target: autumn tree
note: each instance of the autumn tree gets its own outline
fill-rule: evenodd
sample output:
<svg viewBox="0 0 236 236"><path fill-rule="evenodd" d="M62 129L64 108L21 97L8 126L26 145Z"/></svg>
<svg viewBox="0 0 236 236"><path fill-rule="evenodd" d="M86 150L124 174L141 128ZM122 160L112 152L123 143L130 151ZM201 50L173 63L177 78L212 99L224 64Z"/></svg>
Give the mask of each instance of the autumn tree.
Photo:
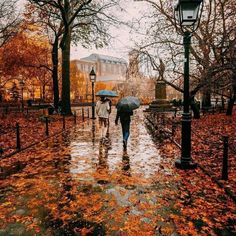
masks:
<svg viewBox="0 0 236 236"><path fill-rule="evenodd" d="M78 68L76 64L76 62L72 61L71 66L71 92L74 93L75 99L83 97L83 100L86 96L87 98L88 82L88 77L87 79L85 73L82 73Z"/></svg>
<svg viewBox="0 0 236 236"><path fill-rule="evenodd" d="M42 33L47 37L49 42L51 46L51 57L52 65L51 69L53 86L53 96L54 106L56 110L58 108L59 96L59 74L58 76L59 70L59 44L63 31L63 25L62 20L59 15L59 10L51 6L47 5L43 6L39 6L36 4L32 4L28 3L25 8L25 20L30 24L38 25L40 28Z"/></svg>
<svg viewBox="0 0 236 236"><path fill-rule="evenodd" d="M107 30L110 24L116 22L115 18L111 17L111 16L108 12L111 8L117 5L117 1L104 1L104 2L88 0L86 1L80 1L66 0L62 1L56 0L52 1L46 0L30 0L31 3L35 3L40 7L48 6L53 8L55 12L59 11L59 16L62 22L63 26L63 31L61 39L59 44L62 52L62 107L63 113L67 114L71 114L70 99L70 48L73 37L74 38L79 41L79 39L86 39L90 40L90 35L94 35L98 34L101 39L99 46L103 46L104 43L108 38ZM72 35L74 30L77 34Z"/></svg>
<svg viewBox="0 0 236 236"><path fill-rule="evenodd" d="M1 0L0 3L0 48L12 38L18 31L21 20L16 10L16 0ZM4 88L5 80L1 78L0 82L0 101L2 101L2 97L4 92ZM2 66L0 66L0 77L2 78L5 77L4 72L3 74ZM1 57L0 60L1 62Z"/></svg>
<svg viewBox="0 0 236 236"><path fill-rule="evenodd" d="M42 91L46 84L51 83L48 79L50 72L51 65L50 64L50 53L49 46L47 43L47 41L40 36L35 34L32 35L32 32L24 32L22 31L9 41L0 49L0 53L2 73L4 73L4 84L11 80L18 80L23 78L27 83L34 78L38 78L38 82L42 87Z"/></svg>
<svg viewBox="0 0 236 236"><path fill-rule="evenodd" d="M43 5L35 4L27 4L26 9L25 15L27 20L32 23L39 25L44 29L44 33L48 36L49 41L52 46L52 76L53 80L54 102L54 107L57 108L59 99L58 76L58 65L59 61L58 54L59 44L64 31L64 27L63 20L60 15L60 10L52 6L47 4ZM91 46L92 43L97 48L102 47L107 44L107 38L110 36L101 28L96 27L96 22L94 18L92 22L88 20L78 24L74 24L72 28L72 36L71 36L73 44L81 44L82 46L87 48ZM35 3L35 1L31 1L29 2ZM80 90L84 90L81 87Z"/></svg>

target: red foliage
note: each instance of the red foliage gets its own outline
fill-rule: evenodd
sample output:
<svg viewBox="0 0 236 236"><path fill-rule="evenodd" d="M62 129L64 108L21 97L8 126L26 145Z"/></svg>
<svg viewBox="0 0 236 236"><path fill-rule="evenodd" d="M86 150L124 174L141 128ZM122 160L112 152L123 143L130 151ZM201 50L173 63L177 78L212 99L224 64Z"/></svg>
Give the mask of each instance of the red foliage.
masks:
<svg viewBox="0 0 236 236"><path fill-rule="evenodd" d="M217 114L208 114L196 120L192 120L192 156L193 160L204 168L211 176L216 178L236 196L236 140L235 136L236 130L236 111L235 109L232 116L227 116L223 113ZM228 181L221 181L222 175L223 149L223 136L229 136L228 162ZM174 137L180 144L181 131L181 127L180 126Z"/></svg>
<svg viewBox="0 0 236 236"><path fill-rule="evenodd" d="M47 138L46 133L46 124L44 116L43 111L37 112L27 114L19 113L17 115L13 113L1 118L0 125L0 130L1 134L0 141L0 147L3 148L4 153L3 154L4 156L16 151L16 125L18 122L20 129L20 137L21 149L33 144L41 141L46 138ZM62 131L63 127L63 117L59 115L48 116L49 123L48 125L49 135L53 135L57 133ZM73 123L73 117L66 117L66 127L70 127Z"/></svg>
<svg viewBox="0 0 236 236"><path fill-rule="evenodd" d="M235 222L234 224L236 206L234 201L231 196L236 196L236 151L236 141L235 137L236 129L236 110L232 116L227 116L223 113L219 114L208 114L197 120L192 120L192 157L194 161L202 167L194 170L179 170L174 167L174 163L176 159L180 159L181 153L180 149L169 139L165 139L159 146L162 155L165 160L162 164L164 169L171 169L179 174L179 179L174 176L170 176L168 180L169 183L176 181L179 191L179 196L176 200L173 213L169 216L176 223L177 231L181 236L188 235L234 235L236 232ZM222 136L229 136L229 153L228 157L229 169L229 180L221 180L223 153L223 143ZM157 127L164 130L167 125L170 130L172 121L167 120L166 124L159 125L158 117L151 117L152 122L157 122ZM173 139L180 143L181 139L181 123L177 121L179 124L174 135ZM230 196L224 189L231 190ZM221 188L217 183L218 182L225 188ZM157 134L162 133L157 130Z"/></svg>

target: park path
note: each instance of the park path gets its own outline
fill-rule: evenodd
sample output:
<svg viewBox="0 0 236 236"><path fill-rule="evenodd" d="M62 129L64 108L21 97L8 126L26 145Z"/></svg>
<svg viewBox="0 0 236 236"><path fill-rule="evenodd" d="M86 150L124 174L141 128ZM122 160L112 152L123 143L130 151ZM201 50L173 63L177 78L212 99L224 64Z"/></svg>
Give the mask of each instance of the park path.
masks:
<svg viewBox="0 0 236 236"><path fill-rule="evenodd" d="M147 131L144 122L143 110L139 109L135 112L131 125L131 135L129 141L127 154L123 153L121 127L114 125L115 115L113 110L110 120L110 132L111 150L108 146L100 144L98 124L97 120L90 119L77 125L71 129L19 154L19 159L22 155L30 157L31 162L20 172L5 179L0 196L0 235L90 235L139 235L158 235L163 232L170 236L175 230L170 215L174 206L177 187L167 179L175 174L163 167L163 161L156 146Z"/></svg>

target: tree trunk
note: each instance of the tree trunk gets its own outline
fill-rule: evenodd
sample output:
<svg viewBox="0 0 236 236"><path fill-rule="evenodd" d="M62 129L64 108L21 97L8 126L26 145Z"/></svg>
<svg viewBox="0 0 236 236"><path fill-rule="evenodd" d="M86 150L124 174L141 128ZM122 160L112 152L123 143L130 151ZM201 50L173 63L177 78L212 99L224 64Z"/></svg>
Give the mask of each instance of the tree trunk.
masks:
<svg viewBox="0 0 236 236"><path fill-rule="evenodd" d="M229 99L228 101L227 112L226 110L226 115L232 115L233 111L234 102L235 100L235 95L234 97Z"/></svg>
<svg viewBox="0 0 236 236"><path fill-rule="evenodd" d="M221 105L223 112L225 109L225 107L224 98L222 94L221 99Z"/></svg>
<svg viewBox="0 0 236 236"><path fill-rule="evenodd" d="M53 44L52 53L53 73L52 71L53 83L53 90L54 102L54 106L56 110L58 109L59 95L58 78L58 46L59 42L58 41L58 37L56 36Z"/></svg>
<svg viewBox="0 0 236 236"><path fill-rule="evenodd" d="M46 85L44 84L43 83L42 90L42 96L44 103L45 101L45 89Z"/></svg>
<svg viewBox="0 0 236 236"><path fill-rule="evenodd" d="M202 107L210 107L211 105L211 95L210 90L207 89L207 90L203 92Z"/></svg>
<svg viewBox="0 0 236 236"><path fill-rule="evenodd" d="M233 96L229 99L228 103L227 112L226 110L226 115L232 115L233 111L234 101L235 103L236 97L236 74L234 71L233 76Z"/></svg>
<svg viewBox="0 0 236 236"><path fill-rule="evenodd" d="M40 101L44 100L43 99L42 90L42 85L40 85Z"/></svg>
<svg viewBox="0 0 236 236"><path fill-rule="evenodd" d="M62 113L66 115L72 115L71 109L70 94L70 54L71 34L71 29L69 28L70 29L66 30L65 34L63 37L63 43L61 47L62 53Z"/></svg>

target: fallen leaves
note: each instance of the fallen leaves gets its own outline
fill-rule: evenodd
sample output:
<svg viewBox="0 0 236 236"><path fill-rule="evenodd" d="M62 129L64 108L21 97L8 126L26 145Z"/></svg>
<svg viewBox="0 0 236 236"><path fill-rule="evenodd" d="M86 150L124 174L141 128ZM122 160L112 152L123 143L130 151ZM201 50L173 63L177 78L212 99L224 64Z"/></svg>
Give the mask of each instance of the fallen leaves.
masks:
<svg viewBox="0 0 236 236"><path fill-rule="evenodd" d="M19 160L29 163L21 172L10 176L0 183L5 190L3 204L0 205L0 224L7 232L7 227L13 225L16 221L24 226L28 231L36 233L41 228L41 235L52 235L56 232L62 235L67 231L85 235L94 232L98 226L105 230L108 235L115 233L122 235L155 235L159 231L164 235L171 235L175 230L174 222L180 235L219 235L223 232L236 232L232 223L235 205L216 184L199 169L189 171L177 170L174 166L174 160L179 154L179 150L172 144L165 142L160 148L161 155L160 164L163 168L146 163L148 168L144 168L144 160L141 165L140 159L136 161L137 166L133 165L135 157L125 158L125 161L121 154L118 158L120 162L116 162L115 168L109 168L110 162L105 158L99 158L97 153L93 156L87 155L78 148L76 156L72 155L70 143L73 132L70 134L60 135L49 139L35 147L13 156L10 163L14 163ZM143 170L150 168L157 168L151 175L145 175L139 171L135 171L135 168ZM80 172L73 173L74 164L78 168L82 167ZM19 208L24 214L19 215ZM43 228L48 228L44 233ZM8 192L6 186L10 186ZM7 222L3 219L7 217Z"/></svg>
<svg viewBox="0 0 236 236"><path fill-rule="evenodd" d="M20 140L21 148L24 148L41 141L47 137L45 132L46 128L45 122L44 122L39 118L45 116L42 110L27 115L22 113L16 114L9 114L3 117L0 121L0 133L2 134L0 137L0 147L3 148L3 156L7 155L16 151L17 144L16 143L16 125L18 122L20 129ZM49 131L49 135L52 135L62 131L62 117L59 115L52 115L48 118L52 120L48 123ZM66 117L66 127L70 127L73 125L74 119L73 117Z"/></svg>
<svg viewBox="0 0 236 236"><path fill-rule="evenodd" d="M214 181L199 168L195 170L174 170L180 175L176 179L179 190L179 197L173 206L174 210L170 217L176 224L177 230L180 235L232 235L236 233L236 228L234 223L236 206L234 201L225 193L224 189L220 188ZM236 127L236 111L234 111L233 116L229 117L224 114L207 115L198 120L193 120L192 125L192 157L194 161L201 165L214 177L221 178L223 149L222 136L225 135L229 136L229 145L236 147L235 139ZM181 154L179 149L169 140L165 140L158 145L164 158L162 172L166 168L173 168L174 161L179 158ZM236 169L236 154L229 149L229 181L220 181L224 186L229 188L232 192L236 193L235 181ZM181 138L181 127L176 131L174 139L180 142ZM169 182L174 181L173 176L169 176Z"/></svg>

